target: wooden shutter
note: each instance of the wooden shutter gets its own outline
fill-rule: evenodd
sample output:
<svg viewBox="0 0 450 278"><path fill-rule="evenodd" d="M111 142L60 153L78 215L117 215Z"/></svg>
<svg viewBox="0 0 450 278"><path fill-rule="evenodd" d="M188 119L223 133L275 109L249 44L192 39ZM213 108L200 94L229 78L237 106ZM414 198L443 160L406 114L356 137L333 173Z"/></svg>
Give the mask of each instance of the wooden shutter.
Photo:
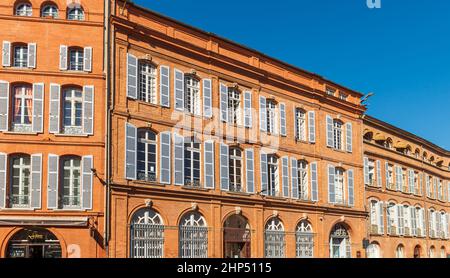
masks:
<svg viewBox="0 0 450 278"><path fill-rule="evenodd" d="M137 141L137 128L133 125L127 122L125 125L125 178L131 180L136 180L137 178Z"/></svg>
<svg viewBox="0 0 450 278"><path fill-rule="evenodd" d="M138 95L138 59L133 55L129 53L127 55L127 97L133 99L137 99Z"/></svg>
<svg viewBox="0 0 450 278"><path fill-rule="evenodd" d="M251 128L252 126L252 95L250 91L245 91L244 94L244 126L248 128Z"/></svg>
<svg viewBox="0 0 450 278"><path fill-rule="evenodd" d="M335 167L331 165L328 165L328 200L331 204L335 203Z"/></svg>
<svg viewBox="0 0 450 278"><path fill-rule="evenodd" d="M94 90L94 86L84 86L83 91L83 130L84 134L93 135L94 121L94 103L95 97Z"/></svg>
<svg viewBox="0 0 450 278"><path fill-rule="evenodd" d="M0 131L8 131L8 125L9 121L8 117L9 111L9 83L5 81L0 81Z"/></svg>
<svg viewBox="0 0 450 278"><path fill-rule="evenodd" d="M262 151L261 150L260 158L260 162L261 180L261 194L264 195L268 195L268 171L267 154Z"/></svg>
<svg viewBox="0 0 450 278"><path fill-rule="evenodd" d="M93 168L93 157L91 156L83 156L82 159L82 208L86 210L92 209L92 199L93 189L93 174L91 169Z"/></svg>
<svg viewBox="0 0 450 278"><path fill-rule="evenodd" d="M83 70L86 72L91 72L92 70L92 64L93 52L93 48L91 47L86 47L84 48L84 52L83 59L84 57L83 64Z"/></svg>
<svg viewBox="0 0 450 278"><path fill-rule="evenodd" d="M205 177L204 175L205 183L205 188L215 189L215 180L214 153L214 145L215 147L214 141L207 141L205 142L204 143L204 157L205 161L204 166Z"/></svg>
<svg viewBox="0 0 450 278"><path fill-rule="evenodd" d="M229 189L229 147L226 145L222 143L221 145L220 143L220 171L221 183L220 181L221 186L221 190L228 191Z"/></svg>
<svg viewBox="0 0 450 278"><path fill-rule="evenodd" d="M211 118L213 114L212 109L212 83L211 79L203 79L203 113L204 117Z"/></svg>
<svg viewBox="0 0 450 278"><path fill-rule="evenodd" d="M260 130L264 132L268 131L267 130L267 116L266 103L266 99L264 96L260 96L259 100L259 106L260 124Z"/></svg>
<svg viewBox="0 0 450 278"><path fill-rule="evenodd" d="M352 140L353 136L352 127L352 123L347 123L346 126L346 148L347 152L352 152Z"/></svg>
<svg viewBox="0 0 450 278"><path fill-rule="evenodd" d="M327 146L330 147L334 147L334 143L333 128L333 120L328 114L326 117L326 131L327 137L326 135L327 141Z"/></svg>
<svg viewBox="0 0 450 278"><path fill-rule="evenodd" d="M377 203L378 207L378 229L380 234L384 234L384 217L383 202L379 202Z"/></svg>
<svg viewBox="0 0 450 278"><path fill-rule="evenodd" d="M347 172L348 178L348 205L350 206L354 206L354 173L353 169L349 169Z"/></svg>
<svg viewBox="0 0 450 278"><path fill-rule="evenodd" d="M59 133L60 131L60 116L61 108L60 110L61 89L59 84L52 84L51 82L50 87L50 99L49 126L49 132L52 133Z"/></svg>
<svg viewBox="0 0 450 278"><path fill-rule="evenodd" d="M60 45L60 54L59 52L60 59L59 66L60 70L67 70L68 68L68 47L64 45Z"/></svg>
<svg viewBox="0 0 450 278"><path fill-rule="evenodd" d="M48 157L48 166L47 189L47 208L50 209L57 209L58 207L59 185L59 156L53 154L49 154Z"/></svg>
<svg viewBox="0 0 450 278"><path fill-rule="evenodd" d="M221 117L221 121L224 122L228 122L228 90L227 86L222 83L220 83L220 103Z"/></svg>
<svg viewBox="0 0 450 278"><path fill-rule="evenodd" d="M36 63L37 47L36 43L29 43L28 46L28 51L27 62L28 68L36 68Z"/></svg>
<svg viewBox="0 0 450 278"><path fill-rule="evenodd" d="M381 163L378 159L376 162L377 172L377 186L380 187L382 186L382 182L381 167Z"/></svg>
<svg viewBox="0 0 450 278"><path fill-rule="evenodd" d="M289 197L289 158L286 156L281 158L282 164L282 189L283 197Z"/></svg>
<svg viewBox="0 0 450 278"><path fill-rule="evenodd" d="M6 195L7 179L6 181L7 173L7 154L3 153L0 153L0 209L6 207Z"/></svg>
<svg viewBox="0 0 450 278"><path fill-rule="evenodd" d="M2 63L3 67L10 67L11 65L11 43L8 41L3 41L2 54Z"/></svg>
<svg viewBox="0 0 450 278"><path fill-rule="evenodd" d="M167 66L160 66L160 98L161 106L166 107L170 107L170 68Z"/></svg>
<svg viewBox="0 0 450 278"><path fill-rule="evenodd" d="M314 163L310 163L311 181L311 190L312 192L311 197L311 201L317 202L318 200L318 171L317 162L312 162Z"/></svg>
<svg viewBox="0 0 450 278"><path fill-rule="evenodd" d="M184 88L184 73L178 69L174 69L174 76L175 74L174 83L175 105L175 109L180 111L184 111L184 93L185 95Z"/></svg>
<svg viewBox="0 0 450 278"><path fill-rule="evenodd" d="M170 184L171 182L171 136L170 132L161 132L160 135L160 182L164 184Z"/></svg>
<svg viewBox="0 0 450 278"><path fill-rule="evenodd" d="M386 188L390 188L393 189L389 186L392 186L388 183L390 183L389 176L389 163L387 162L385 162L385 167L386 183Z"/></svg>
<svg viewBox="0 0 450 278"><path fill-rule="evenodd" d="M364 157L364 184L369 185L370 181L369 180L369 161L368 157Z"/></svg>
<svg viewBox="0 0 450 278"><path fill-rule="evenodd" d="M297 159L295 158L291 158L291 193L292 198L297 199L299 198L298 183L298 170Z"/></svg>
<svg viewBox="0 0 450 278"><path fill-rule="evenodd" d="M315 143L316 139L316 135L315 120L315 112L313 111L309 111L308 114L308 122L309 138L309 142L311 143Z"/></svg>
<svg viewBox="0 0 450 278"><path fill-rule="evenodd" d="M42 175L42 154L32 154L31 157L31 205L30 207L34 209L40 209L41 207L41 197Z"/></svg>
<svg viewBox="0 0 450 278"><path fill-rule="evenodd" d="M254 169L254 150L252 149L247 149L245 150L246 156L246 172L247 192L249 193L253 193L255 192L255 188L254 183L255 185L254 178L254 174L255 176Z"/></svg>
<svg viewBox="0 0 450 278"><path fill-rule="evenodd" d="M177 185L184 185L184 138L178 134L174 134L174 141L173 145L174 151L174 184Z"/></svg>
<svg viewBox="0 0 450 278"><path fill-rule="evenodd" d="M280 132L281 136L285 136L287 135L286 126L286 108L284 103L280 103L279 105L280 109Z"/></svg>
<svg viewBox="0 0 450 278"><path fill-rule="evenodd" d="M43 104L44 98L44 84L42 83L34 83L33 86L33 106L32 104L33 113L32 128L33 132L35 132L39 133L43 132L43 116L44 102Z"/></svg>

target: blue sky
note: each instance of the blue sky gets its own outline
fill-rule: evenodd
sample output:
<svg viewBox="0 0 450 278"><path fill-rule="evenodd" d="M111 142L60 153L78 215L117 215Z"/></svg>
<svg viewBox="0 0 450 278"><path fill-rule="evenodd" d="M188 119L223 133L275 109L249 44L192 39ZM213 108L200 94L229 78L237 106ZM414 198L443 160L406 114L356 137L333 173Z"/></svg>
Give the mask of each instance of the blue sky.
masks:
<svg viewBox="0 0 450 278"><path fill-rule="evenodd" d="M381 9L367 9L366 0L231 0L223 1L201 0L135 0L134 2L170 17L237 42L304 69L321 75L328 79L363 93L372 92L376 93L369 101L369 114L422 137L450 151L450 0L381 0L382 5Z"/></svg>

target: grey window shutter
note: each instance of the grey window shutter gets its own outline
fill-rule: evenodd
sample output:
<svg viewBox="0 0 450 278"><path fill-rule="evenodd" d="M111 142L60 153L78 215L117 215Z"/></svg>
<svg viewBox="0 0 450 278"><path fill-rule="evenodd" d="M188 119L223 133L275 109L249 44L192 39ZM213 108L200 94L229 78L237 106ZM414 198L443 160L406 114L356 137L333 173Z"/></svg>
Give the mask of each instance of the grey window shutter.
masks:
<svg viewBox="0 0 450 278"><path fill-rule="evenodd" d="M250 91L245 91L244 94L244 126L248 128L251 128L252 126L252 95Z"/></svg>
<svg viewBox="0 0 450 278"><path fill-rule="evenodd" d="M84 133L89 135L93 135L94 121L94 101L95 97L94 90L94 86L84 86L83 99L83 131Z"/></svg>
<svg viewBox="0 0 450 278"><path fill-rule="evenodd" d="M425 175L424 179L425 177L426 189L426 193L427 197L431 197L430 184L430 180L429 176Z"/></svg>
<svg viewBox="0 0 450 278"><path fill-rule="evenodd" d="M450 201L450 181L448 181L447 184L448 195L448 199L447 199L449 203Z"/></svg>
<svg viewBox="0 0 450 278"><path fill-rule="evenodd" d="M67 70L68 66L68 47L64 45L60 45L60 61L59 66L60 70Z"/></svg>
<svg viewBox="0 0 450 278"><path fill-rule="evenodd" d="M396 177L395 176L396 184L396 190L399 191L401 190L401 182L400 167L396 165L395 167Z"/></svg>
<svg viewBox="0 0 450 278"><path fill-rule="evenodd" d="M293 120L294 126L294 132L295 138L294 136L295 141L300 141L300 139L298 135L299 134L298 127L297 109L295 106L294 106L293 112L293 116L294 122Z"/></svg>
<svg viewBox="0 0 450 278"><path fill-rule="evenodd" d="M267 130L267 116L266 103L266 99L264 96L260 96L259 101L260 99L259 104L260 130L264 132L268 131Z"/></svg>
<svg viewBox="0 0 450 278"><path fill-rule="evenodd" d="M378 215L379 219L378 220L379 231L382 235L384 232L384 218L383 202L378 202Z"/></svg>
<svg viewBox="0 0 450 278"><path fill-rule="evenodd" d="M27 60L28 68L36 68L36 63L37 47L36 43L29 43L28 46L28 53Z"/></svg>
<svg viewBox="0 0 450 278"><path fill-rule="evenodd" d="M9 83L5 81L0 81L0 131L7 131L8 129L8 125L9 119L8 121L9 103Z"/></svg>
<svg viewBox="0 0 450 278"><path fill-rule="evenodd" d="M433 177L433 198L436 199L437 193L437 178L435 177Z"/></svg>
<svg viewBox="0 0 450 278"><path fill-rule="evenodd" d="M317 162L314 162L310 164L311 174L311 189L312 193L311 197L311 201L317 202L318 200L318 175Z"/></svg>
<svg viewBox="0 0 450 278"><path fill-rule="evenodd" d="M138 94L137 90L138 86L138 59L133 55L128 53L127 56L127 97L131 98L132 99L137 99L137 94Z"/></svg>
<svg viewBox="0 0 450 278"><path fill-rule="evenodd" d="M352 152L352 140L353 136L352 129L352 123L347 123L346 126L346 148L347 152Z"/></svg>
<svg viewBox="0 0 450 278"><path fill-rule="evenodd" d="M93 164L93 157L91 156L83 156L82 159L82 208L86 210L91 209L92 209L92 205L93 183L93 176L92 172Z"/></svg>
<svg viewBox="0 0 450 278"><path fill-rule="evenodd" d="M316 139L316 135L315 120L315 112L313 111L309 111L308 114L308 120L309 138L309 142L311 143L315 143Z"/></svg>
<svg viewBox="0 0 450 278"><path fill-rule="evenodd" d="M160 96L161 106L166 107L170 107L170 68L167 66L160 66Z"/></svg>
<svg viewBox="0 0 450 278"><path fill-rule="evenodd" d="M328 114L326 117L326 130L327 138L326 136L327 142L327 146L329 147L333 147L334 145L333 127L333 120Z"/></svg>
<svg viewBox="0 0 450 278"><path fill-rule="evenodd" d="M419 194L422 195L423 193L423 173L420 173L419 176ZM449 199L450 197L450 188L449 189ZM450 183L449 182L449 187L450 187Z"/></svg>
<svg viewBox="0 0 450 278"><path fill-rule="evenodd" d="M414 181L414 174L413 170L409 169L409 193L414 193L415 190L414 189L415 186Z"/></svg>
<svg viewBox="0 0 450 278"><path fill-rule="evenodd" d="M131 180L136 180L137 176L137 171L136 167L137 163L137 128L133 125L129 123L126 123L125 128L125 178Z"/></svg>
<svg viewBox="0 0 450 278"><path fill-rule="evenodd" d="M220 103L221 117L221 121L226 122L228 122L228 90L227 86L221 83L220 84Z"/></svg>
<svg viewBox="0 0 450 278"><path fill-rule="evenodd" d="M160 182L164 184L170 184L171 182L171 136L170 132L164 132L160 134L160 150L161 154L160 161Z"/></svg>
<svg viewBox="0 0 450 278"><path fill-rule="evenodd" d="M291 190L292 198L297 199L299 198L298 185L298 173L297 162L296 158L291 158Z"/></svg>
<svg viewBox="0 0 450 278"><path fill-rule="evenodd" d="M354 204L354 173L353 169L349 169L347 172L348 178L348 204L349 206L353 206Z"/></svg>
<svg viewBox="0 0 450 278"><path fill-rule="evenodd" d="M328 165L328 199L329 203L335 203L335 167L331 165Z"/></svg>
<svg viewBox="0 0 450 278"><path fill-rule="evenodd" d="M50 103L49 124L49 132L52 133L59 133L60 131L60 111L61 113L60 104L60 99L61 89L59 84L50 84Z"/></svg>
<svg viewBox="0 0 450 278"><path fill-rule="evenodd" d="M247 149L245 150L246 156L246 174L247 192L250 193L255 193L255 186L254 177L255 173L254 168L254 150L252 149Z"/></svg>
<svg viewBox="0 0 450 278"><path fill-rule="evenodd" d="M184 185L184 138L178 134L174 134L174 142L173 146L174 150L174 184L177 185Z"/></svg>
<svg viewBox="0 0 450 278"><path fill-rule="evenodd" d="M286 155L285 157L282 157L282 187L283 197L289 197L289 159Z"/></svg>
<svg viewBox="0 0 450 278"><path fill-rule="evenodd" d="M382 186L382 182L381 167L381 163L378 159L376 162L377 172L377 186L380 187Z"/></svg>
<svg viewBox="0 0 450 278"><path fill-rule="evenodd" d="M41 197L42 175L42 154L35 154L31 155L31 205L30 207L34 209L40 209L41 207Z"/></svg>
<svg viewBox="0 0 450 278"><path fill-rule="evenodd" d="M212 80L210 79L203 79L203 113L204 117L211 118L212 116Z"/></svg>
<svg viewBox="0 0 450 278"><path fill-rule="evenodd" d="M261 152L260 156L260 160L261 180L261 194L264 195L268 195L268 171L267 154L262 151Z"/></svg>
<svg viewBox="0 0 450 278"><path fill-rule="evenodd" d="M7 172L7 155L4 153L0 153L0 208L5 208L6 204L6 188L7 184L6 180Z"/></svg>
<svg viewBox="0 0 450 278"><path fill-rule="evenodd" d="M11 65L11 43L8 41L3 41L2 54L2 63L3 67L10 67Z"/></svg>
<svg viewBox="0 0 450 278"><path fill-rule="evenodd" d="M221 186L221 190L228 191L229 189L229 147L226 145L221 143L220 146L220 171L221 183L220 181Z"/></svg>
<svg viewBox="0 0 450 278"><path fill-rule="evenodd" d="M388 162L385 162L385 172L386 178L385 176L386 180L386 187L390 187L389 180L389 166Z"/></svg>
<svg viewBox="0 0 450 278"><path fill-rule="evenodd" d="M185 95L184 88L184 73L178 69L174 69L174 73L175 77L174 79L175 105L175 109L177 110L184 111L184 93Z"/></svg>
<svg viewBox="0 0 450 278"><path fill-rule="evenodd" d="M59 156L51 154L49 154L48 157L48 166L47 189L47 208L50 209L57 209L58 207L58 200L59 192L58 194L59 184Z"/></svg>
<svg viewBox="0 0 450 278"><path fill-rule="evenodd" d="M214 189L215 187L215 176L214 171L215 173L214 160L214 141L205 141L204 144L204 157L205 161L204 165L205 177L204 175L205 183L205 188Z"/></svg>
<svg viewBox="0 0 450 278"><path fill-rule="evenodd" d="M32 128L33 132L35 132L39 133L43 132L43 113L44 105L43 100L44 102L44 84L42 83L37 83L33 84L33 113Z"/></svg>
<svg viewBox="0 0 450 278"><path fill-rule="evenodd" d="M364 184L368 185L370 181L369 180L369 159L366 157L364 157Z"/></svg>
<svg viewBox="0 0 450 278"><path fill-rule="evenodd" d="M280 132L281 136L285 136L287 135L286 126L286 107L284 103L280 103L279 105L280 109Z"/></svg>
<svg viewBox="0 0 450 278"><path fill-rule="evenodd" d="M93 52L93 48L91 47L85 47L84 50L83 59L84 57L83 64L83 71L87 72L91 72L92 70L92 64Z"/></svg>

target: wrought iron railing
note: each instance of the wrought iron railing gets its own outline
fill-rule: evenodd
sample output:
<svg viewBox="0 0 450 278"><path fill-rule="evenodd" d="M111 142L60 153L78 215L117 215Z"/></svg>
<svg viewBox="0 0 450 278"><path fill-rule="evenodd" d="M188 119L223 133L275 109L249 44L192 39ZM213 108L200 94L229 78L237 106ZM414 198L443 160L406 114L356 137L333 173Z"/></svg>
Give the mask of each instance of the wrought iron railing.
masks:
<svg viewBox="0 0 450 278"><path fill-rule="evenodd" d="M131 241L131 245L130 249L132 258L163 258L164 242L164 225L146 224L131 224L130 229Z"/></svg>

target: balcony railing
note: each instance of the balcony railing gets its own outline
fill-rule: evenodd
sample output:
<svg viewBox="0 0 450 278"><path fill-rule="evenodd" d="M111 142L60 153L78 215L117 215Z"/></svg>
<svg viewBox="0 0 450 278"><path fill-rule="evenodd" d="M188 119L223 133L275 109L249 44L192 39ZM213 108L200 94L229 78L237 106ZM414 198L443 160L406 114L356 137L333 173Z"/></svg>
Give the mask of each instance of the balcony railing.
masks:
<svg viewBox="0 0 450 278"><path fill-rule="evenodd" d="M197 180L185 179L185 181L184 186L190 188L200 189L201 188L201 184L199 180Z"/></svg>
<svg viewBox="0 0 450 278"><path fill-rule="evenodd" d="M232 192L243 192L243 189L242 184L234 183L236 184L230 183L229 187L229 191Z"/></svg>
<svg viewBox="0 0 450 278"><path fill-rule="evenodd" d="M79 208L80 206L80 196L77 196L71 195L69 196L63 196L62 203L63 207L66 208Z"/></svg>
<svg viewBox="0 0 450 278"><path fill-rule="evenodd" d="M156 175L155 173L149 173L139 172L137 176L137 179L141 181L154 182L158 181L157 180Z"/></svg>
<svg viewBox="0 0 450 278"><path fill-rule="evenodd" d="M397 234L397 227L393 226L391 226L390 228L389 226L389 231L391 236L396 236Z"/></svg>
<svg viewBox="0 0 450 278"><path fill-rule="evenodd" d="M405 227L404 230L404 236L411 236L410 232L410 228L409 227Z"/></svg>
<svg viewBox="0 0 450 278"><path fill-rule="evenodd" d="M30 206L30 200L29 195L15 195L11 196L11 206L14 208L26 208Z"/></svg>
<svg viewBox="0 0 450 278"><path fill-rule="evenodd" d="M372 224L371 227L371 234L375 234L375 235L379 234L379 232L378 225Z"/></svg>

